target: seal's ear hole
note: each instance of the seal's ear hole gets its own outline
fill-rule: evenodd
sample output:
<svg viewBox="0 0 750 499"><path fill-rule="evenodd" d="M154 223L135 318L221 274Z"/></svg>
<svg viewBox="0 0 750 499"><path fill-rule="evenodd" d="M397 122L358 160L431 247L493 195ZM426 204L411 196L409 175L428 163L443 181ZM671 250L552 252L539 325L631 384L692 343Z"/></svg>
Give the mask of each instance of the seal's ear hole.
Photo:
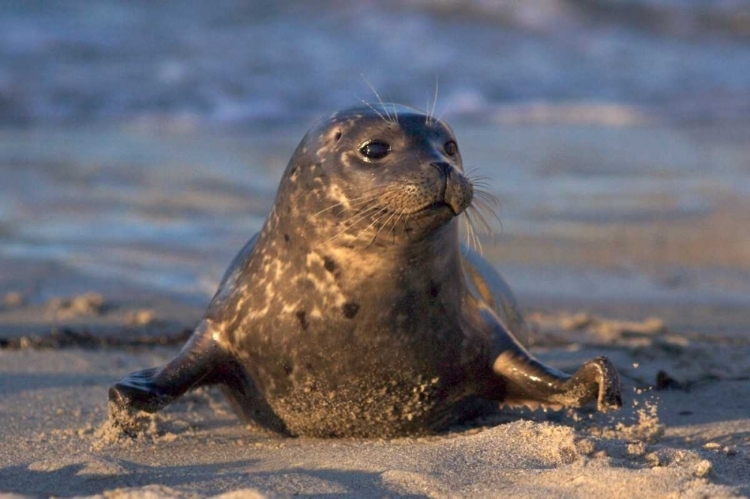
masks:
<svg viewBox="0 0 750 499"><path fill-rule="evenodd" d="M342 134L340 130L338 131L337 131L334 137L335 141L337 141L341 138Z"/></svg>

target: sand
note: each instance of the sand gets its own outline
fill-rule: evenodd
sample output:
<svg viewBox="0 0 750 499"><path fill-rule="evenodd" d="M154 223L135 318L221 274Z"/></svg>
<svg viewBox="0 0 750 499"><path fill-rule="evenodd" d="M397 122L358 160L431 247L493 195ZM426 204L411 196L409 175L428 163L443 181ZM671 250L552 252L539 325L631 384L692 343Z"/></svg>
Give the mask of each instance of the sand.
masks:
<svg viewBox="0 0 750 499"><path fill-rule="evenodd" d="M198 317L199 308L175 305L146 309L97 294L76 295L28 306L20 295L8 294L0 311L0 415L0 492L25 496L137 497L286 497L290 496L539 497L731 497L750 496L750 342L746 337L714 331L707 320L705 333L674 331L668 320L657 317L627 320L628 310L621 309L620 317L566 309L559 304L527 311L535 332L527 338L538 357L562 369L573 369L585 359L605 353L622 372L625 388L625 408L607 416L586 411L534 412L516 409L496 412L436 436L387 440L323 440L279 437L257 433L241 425L216 389L201 389L186 396L160 414L142 416L136 437L127 436L111 426L107 418L107 387L126 372L166 362L177 350L191 324L174 320L174 316ZM12 335L24 323L36 332Z"/></svg>

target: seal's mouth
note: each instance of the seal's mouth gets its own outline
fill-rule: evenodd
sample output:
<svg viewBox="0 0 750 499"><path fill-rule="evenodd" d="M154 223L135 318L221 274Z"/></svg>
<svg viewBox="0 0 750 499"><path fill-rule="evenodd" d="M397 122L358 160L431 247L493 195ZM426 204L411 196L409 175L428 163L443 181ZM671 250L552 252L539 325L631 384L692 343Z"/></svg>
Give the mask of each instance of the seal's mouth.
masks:
<svg viewBox="0 0 750 499"><path fill-rule="evenodd" d="M472 183L464 176L453 170L447 178L443 198L443 203L449 206L455 215L463 213L472 203L474 191Z"/></svg>
<svg viewBox="0 0 750 499"><path fill-rule="evenodd" d="M453 216L456 217L462 213L471 205L473 194L473 190L469 184L467 189L466 184L459 186L447 182L443 195L443 199L439 199L426 204L422 207L414 211L413 214L424 214L448 212Z"/></svg>

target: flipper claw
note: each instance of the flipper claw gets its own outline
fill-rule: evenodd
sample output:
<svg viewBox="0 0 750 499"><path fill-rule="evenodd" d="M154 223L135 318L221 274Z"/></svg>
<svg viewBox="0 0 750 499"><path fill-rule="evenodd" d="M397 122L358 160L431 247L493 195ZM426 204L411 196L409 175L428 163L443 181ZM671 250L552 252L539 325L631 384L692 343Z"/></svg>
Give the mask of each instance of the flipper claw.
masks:
<svg viewBox="0 0 750 499"><path fill-rule="evenodd" d="M161 391L155 381L160 369L158 368L152 368L132 373L124 377L109 389L109 400L119 409L135 409L151 413L155 412L169 404L174 397Z"/></svg>
<svg viewBox="0 0 750 499"><path fill-rule="evenodd" d="M619 409L622 405L622 400L619 376L616 369L608 358L602 356L593 359L585 363L573 376L567 384L574 386L583 384L591 388L586 391L589 397L596 391L597 395L597 410L604 412ZM588 402L588 400L582 400L582 405Z"/></svg>

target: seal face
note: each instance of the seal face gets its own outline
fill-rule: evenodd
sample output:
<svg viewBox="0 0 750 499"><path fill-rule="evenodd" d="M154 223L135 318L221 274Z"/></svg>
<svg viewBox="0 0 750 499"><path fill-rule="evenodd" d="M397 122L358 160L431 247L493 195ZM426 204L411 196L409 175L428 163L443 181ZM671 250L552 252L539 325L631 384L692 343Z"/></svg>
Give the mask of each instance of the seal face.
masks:
<svg viewBox="0 0 750 499"><path fill-rule="evenodd" d="M508 287L487 262L459 244L457 217L473 205L474 187L464 173L456 138L445 123L403 106L383 104L343 110L320 122L301 140L282 178L275 203L264 225L234 259L196 332L180 354L166 366L129 374L109 390L114 415L125 409L158 410L193 387L218 383L241 417L265 427L292 435L331 436L392 436L430 432L442 426L467 397L481 397L502 402L581 406L595 399L601 411L621 406L618 375L607 358L593 359L571 376L540 364L513 338L525 325Z"/></svg>

